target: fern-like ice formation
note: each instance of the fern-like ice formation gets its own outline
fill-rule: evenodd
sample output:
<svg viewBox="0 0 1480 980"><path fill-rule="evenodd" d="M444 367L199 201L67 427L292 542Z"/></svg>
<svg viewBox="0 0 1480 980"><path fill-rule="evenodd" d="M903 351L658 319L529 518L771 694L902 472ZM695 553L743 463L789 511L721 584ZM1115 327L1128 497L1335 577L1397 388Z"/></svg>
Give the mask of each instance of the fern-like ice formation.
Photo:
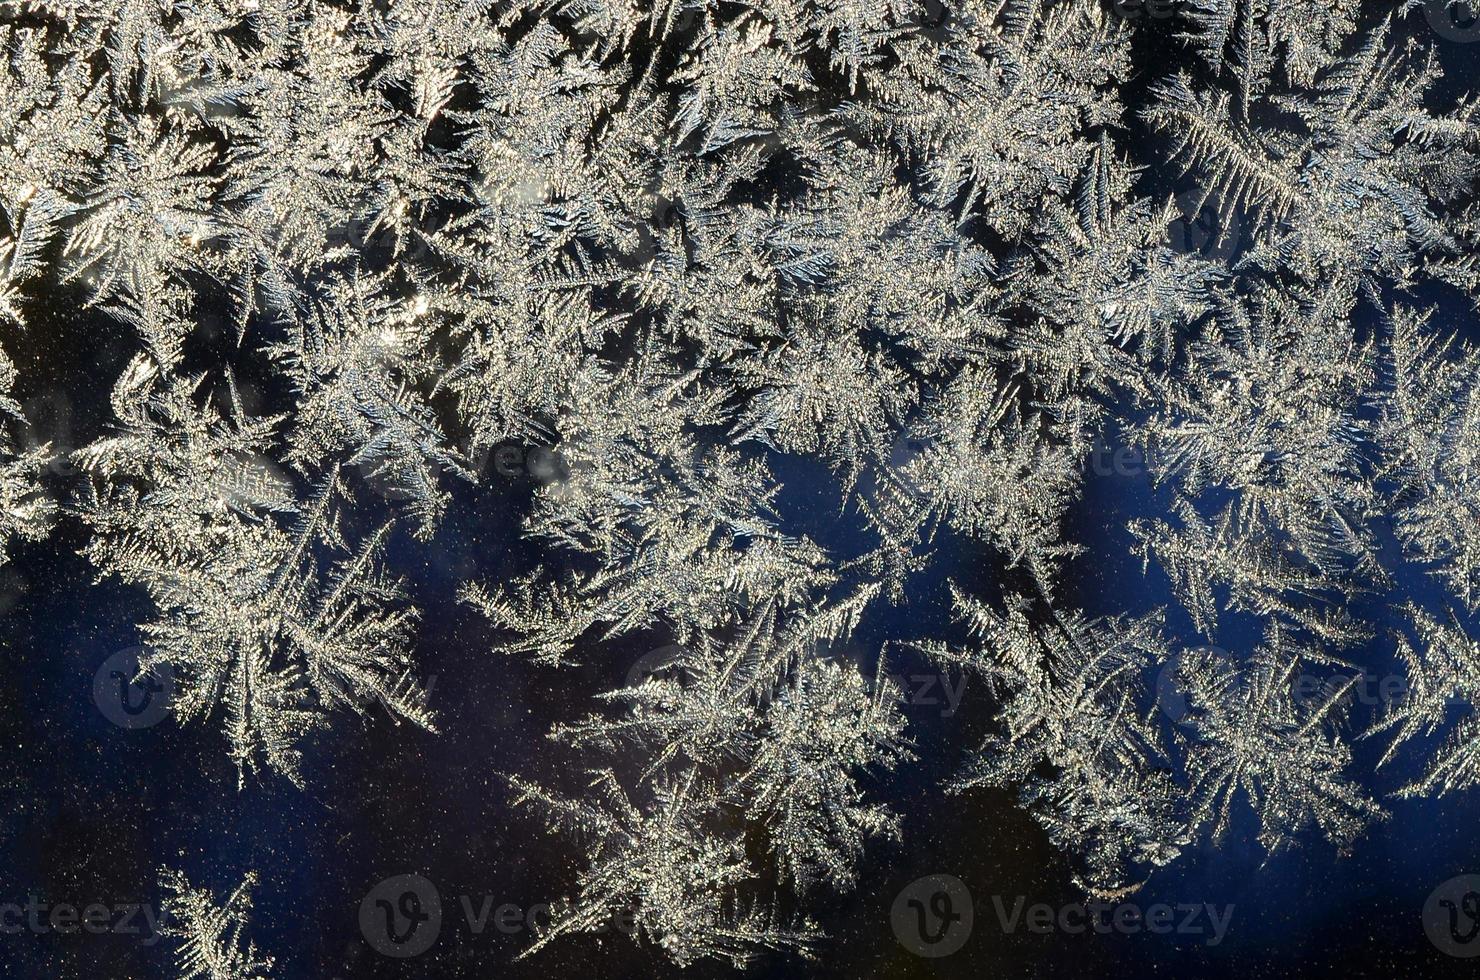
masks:
<svg viewBox="0 0 1480 980"><path fill-rule="evenodd" d="M251 909L251 890L257 885L257 876L251 872L223 903L218 903L209 890L195 887L179 870L165 869L160 875L166 895L162 910L170 924L167 932L175 946L179 980L270 980L274 960L269 957L260 957L254 944L242 935L248 926Z"/></svg>
<svg viewBox="0 0 1480 980"><path fill-rule="evenodd" d="M431 715L411 674L407 649L415 617L398 582L383 571L379 558L385 527L354 548L347 544L337 518L344 489L336 466L306 501L299 501L287 479L262 460L277 420L247 416L228 375L226 414L200 393L202 378L161 378L154 364L142 355L129 366L112 395L119 433L98 439L78 453L88 477L79 510L95 532L87 554L105 572L147 589L160 617L142 627L152 651L139 665L146 674L168 669L178 681L172 709L183 720L220 712L237 766L244 770L263 762L300 783L298 741L320 722L323 709L342 707L363 711L374 699L412 722L431 727ZM323 556L338 553L331 567Z"/></svg>
<svg viewBox="0 0 1480 980"><path fill-rule="evenodd" d="M1404 793L1472 792L1480 570L1480 353L1434 306L1480 303L1480 133L1474 101L1455 96L1414 4L1187 0L1165 34L1084 0L486 2L278 0L0 4L0 322L12 347L64 296L134 350L111 392L111 427L74 453L83 477L53 493L16 401L0 399L0 545L44 536L61 510L87 530L90 562L151 600L142 670L176 675L176 717L219 723L242 778L259 768L303 782L302 741L341 713L380 704L395 718L434 725L414 664L417 612L386 551L403 534L423 553L455 528L451 500L488 501L506 449L529 462L531 498L506 495L541 562L514 575L467 574L457 596L494 630L492 657L521 656L547 674L658 640L678 649L660 673L598 695L599 709L550 733L589 779L557 787L509 773L516 797L588 847L588 862L538 947L632 910L639 932L678 962L816 949L825 939L806 911L817 888L849 889L867 848L910 831L889 799L889 775L914 753L910 711L885 677L892 658L923 658L972 678L973 707L995 727L945 790L1009 786L1093 891L1121 892L1251 814L1270 852L1319 835L1346 848L1383 809L1348 747L1359 719L1340 683L1315 700L1298 697L1295 677L1399 658L1412 696L1383 710L1364 733L1429 764ZM1091 460L1108 442L1149 463L1151 509L1098 543L1074 539L1075 514L1095 505ZM1119 595L1088 596L1079 573L1093 548L1108 561L1136 558L1167 608L1119 608ZM189 976L256 976L201 898ZM1228 659L1184 653L1240 633L1265 639ZM1 360L0 394L27 387L26 371Z"/></svg>

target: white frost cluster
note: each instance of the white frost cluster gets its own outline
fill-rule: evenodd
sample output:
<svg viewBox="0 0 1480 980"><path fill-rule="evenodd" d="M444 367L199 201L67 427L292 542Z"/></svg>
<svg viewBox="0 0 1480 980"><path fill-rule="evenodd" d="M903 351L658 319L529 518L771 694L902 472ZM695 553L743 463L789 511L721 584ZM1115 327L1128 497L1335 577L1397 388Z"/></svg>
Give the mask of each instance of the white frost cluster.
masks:
<svg viewBox="0 0 1480 980"><path fill-rule="evenodd" d="M902 832L879 783L916 750L885 659L923 655L972 677L995 727L948 788L1011 786L1094 891L1121 891L1251 810L1271 851L1315 830L1346 847L1382 810L1352 768L1344 691L1302 701L1291 680L1365 650L1397 652L1415 693L1374 720L1371 735L1433 759L1410 793L1473 788L1480 587L1480 356L1418 297L1480 298L1480 132L1474 102L1439 107L1440 61L1411 39L1414 4L1380 17L1353 0L1188 0L1173 29L1178 65L1135 65L1136 26L1085 0L773 0L760 4L697 0L0 0L0 327L35 331L35 312L78 299L137 353L115 381L110 429L74 453L83 473L59 509L41 474L50 449L20 450L22 372L0 359L0 545L43 537L57 519L83 522L96 569L149 595L145 668L176 675L178 717L214 719L239 767L300 779L304 734L375 703L415 725L435 726L413 662L418 615L385 553L399 527L423 550L448 529L453 494L485 494L501 447L555 447L520 520L544 564L507 581L469 575L458 596L497 629L496 651L547 673L661 636L682 653L551 733L591 774L586 786L551 788L511 774L517 797L590 845L585 870L539 946L633 910L640 933L680 963L817 947L806 896L851 885L866 844ZM1194 634L1171 636L1160 608L1092 618L1064 598L1066 575L1087 549L1066 530L1094 447L1117 438L1153 457L1156 512L1114 531L1188 614ZM181 882L179 906L194 923L186 976L247 977L267 968L236 948L237 899L222 913ZM1212 642L1239 620L1265 639L1234 662L1189 656L1175 665L1186 723L1170 723L1149 683L1179 648ZM919 618L874 660L845 653L893 609L951 605L955 626ZM1408 626L1395 642L1354 611L1357 596ZM990 592L926 575L945 555ZM1415 571L1450 597L1443 609L1409 594ZM1188 248L1187 223L1211 216L1215 248ZM1170 201L1148 168L1193 187ZM243 395L246 377L272 379L280 393Z"/></svg>

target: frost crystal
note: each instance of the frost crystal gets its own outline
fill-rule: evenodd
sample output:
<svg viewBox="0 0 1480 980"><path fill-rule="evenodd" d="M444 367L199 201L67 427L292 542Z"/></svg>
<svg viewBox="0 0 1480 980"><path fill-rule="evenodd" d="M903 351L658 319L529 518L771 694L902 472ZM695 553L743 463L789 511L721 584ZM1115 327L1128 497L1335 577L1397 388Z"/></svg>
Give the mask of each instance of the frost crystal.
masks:
<svg viewBox="0 0 1480 980"><path fill-rule="evenodd" d="M1480 129L1410 0L1395 11L1351 0L1185 0L1163 33L1087 0L652 0L0 2L0 478L0 560L63 525L101 576L145 601L142 671L175 678L174 715L221 727L240 778L281 774L312 792L305 742L347 713L435 726L419 676L420 613L490 634L489 671L515 657L540 682L622 674L637 646L673 644L672 660L559 719L547 750L575 785L508 772L517 797L589 848L576 887L534 949L633 911L640 935L679 963L819 949L818 893L851 888L878 842L909 833L898 788L917 749L919 715L886 678L892 663L931 664L973 684L962 710L988 733L941 792L1007 787L1095 892L1124 894L1195 846L1250 828L1269 852L1324 838L1346 848L1383 809L1349 747L1363 733L1424 770L1401 794L1473 792L1480 581L1480 354L1450 313L1480 307ZM176 877L191 977L255 977L267 967L236 948L241 892L221 911ZM77 447L45 444L22 407L79 353L56 349L77 329L108 375L69 388L91 417ZM1305 671L1379 670L1397 655L1413 693L1362 720L1342 683L1311 700L1299 692ZM1214 641L1247 647L1224 658L1178 654ZM1117 587L1139 568L1152 598ZM1159 677L1186 707L1170 719Z"/></svg>
<svg viewBox="0 0 1480 980"><path fill-rule="evenodd" d="M272 958L260 958L254 945L248 941L244 947L242 933L246 927L251 907L250 891L257 883L256 874L250 873L224 903L218 905L209 890L196 888L178 870L166 869L161 876L167 895L162 911L173 920L168 932L176 941L179 980L269 980L273 964Z"/></svg>

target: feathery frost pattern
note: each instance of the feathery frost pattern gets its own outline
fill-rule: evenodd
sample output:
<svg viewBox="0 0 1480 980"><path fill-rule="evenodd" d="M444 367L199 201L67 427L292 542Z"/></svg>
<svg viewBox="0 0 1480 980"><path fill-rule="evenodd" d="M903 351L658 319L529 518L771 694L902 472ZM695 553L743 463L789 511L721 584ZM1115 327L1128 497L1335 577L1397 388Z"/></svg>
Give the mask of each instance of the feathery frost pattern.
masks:
<svg viewBox="0 0 1480 980"><path fill-rule="evenodd" d="M68 527L96 572L147 599L140 672L174 678L173 717L223 744L239 782L285 778L311 794L310 737L352 753L366 723L438 728L419 663L422 569L480 507L512 519L533 560L477 552L441 611L488 642L488 671L516 657L554 688L573 666L627 668L633 647L672 645L662 667L600 692L548 732L563 781L506 768L505 790L586 856L528 955L623 913L675 963L816 954L830 941L808 911L818 892L851 890L865 862L910 832L895 799L925 724L888 676L902 662L969 679L968 711L990 729L933 795L969 807L981 787L1008 788L1093 894L1126 894L1197 846L1247 832L1273 857L1295 845L1354 848L1389 796L1475 793L1480 771L1480 347L1439 305L1480 309L1480 121L1475 100L1454 94L1415 2L1378 14L1353 0L1186 0L1163 37L1181 56L1147 67L1134 57L1151 25L1080 0L649 2L222 0L74 3L0 2L0 338L29 352L67 306L121 350L105 420L75 449L34 439L22 400L47 381L35 358L0 357L0 561ZM272 963L241 942L252 878L222 906L172 873L184 980L267 977ZM1090 462L1106 444L1145 460L1148 510L1092 539L1079 534L1102 491ZM1395 662L1408 695L1363 718L1341 678ZM1162 605L1087 584L1095 564L1140 571ZM1388 786L1387 767L1415 757L1424 775ZM1353 762L1363 738L1383 745L1376 772Z"/></svg>
<svg viewBox="0 0 1480 980"><path fill-rule="evenodd" d="M255 945L243 938L251 907L250 891L258 884L255 874L250 875L219 905L209 890L194 887L182 873L173 869L165 869L160 876L167 896L163 908L173 923L168 931L177 946L177 964L182 980L271 980L273 959L259 957Z"/></svg>

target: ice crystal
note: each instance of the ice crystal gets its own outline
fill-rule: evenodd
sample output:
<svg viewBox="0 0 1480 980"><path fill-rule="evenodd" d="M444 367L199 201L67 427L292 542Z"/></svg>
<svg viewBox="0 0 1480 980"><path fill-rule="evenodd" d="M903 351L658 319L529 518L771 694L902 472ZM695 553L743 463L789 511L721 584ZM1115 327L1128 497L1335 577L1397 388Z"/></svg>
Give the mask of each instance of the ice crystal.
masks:
<svg viewBox="0 0 1480 980"><path fill-rule="evenodd" d="M250 891L257 883L257 876L251 872L223 903L218 903L209 890L194 887L180 871L167 868L161 875L166 894L163 910L172 922L168 934L175 940L180 980L269 980L274 959L260 957L253 942L243 943L251 907Z"/></svg>
<svg viewBox="0 0 1480 980"><path fill-rule="evenodd" d="M1382 811L1352 762L1344 689L1302 700L1296 674L1398 655L1415 694L1373 720L1390 760L1426 746L1428 769L1401 793L1461 792L1473 788L1474 632L1480 607L1480 354L1436 307L1480 297L1480 127L1407 2L1395 12L1352 1L1186 0L1165 63L1134 63L1147 26L1080 0L777 0L759 3L461 0L36 3L0 2L0 343L0 559L66 521L98 572L147 598L142 670L175 677L174 715L219 724L242 779L260 768L304 783L304 740L347 710L434 725L417 673L416 558L467 535L455 595L491 629L490 671L514 656L551 683L569 665L624 666L633 646L659 638L681 650L661 674L617 687L555 725L549 750L592 774L588 786L546 786L513 771L517 796L589 846L578 889L535 948L633 910L640 934L681 963L818 947L808 903L821 888L851 888L871 843L906 833L888 781L915 750L911 712L885 678L890 657L923 657L973 680L972 710L991 733L945 788L1008 787L1094 891L1119 893L1251 814L1270 852L1322 835L1345 847ZM117 375L105 419L77 447L38 445L21 405L48 377L53 327L81 324ZM173 878L193 922L187 976L255 976L267 967L237 949L235 915ZM1146 461L1137 512L1089 535L1108 492L1089 462L1106 443ZM1086 587L1088 563L1142 568L1155 602ZM1174 653L1239 634L1266 638L1227 660ZM1166 669L1188 706L1172 724L1147 680ZM486 517L522 546L505 554L472 527ZM82 474L59 479L63 451Z"/></svg>

